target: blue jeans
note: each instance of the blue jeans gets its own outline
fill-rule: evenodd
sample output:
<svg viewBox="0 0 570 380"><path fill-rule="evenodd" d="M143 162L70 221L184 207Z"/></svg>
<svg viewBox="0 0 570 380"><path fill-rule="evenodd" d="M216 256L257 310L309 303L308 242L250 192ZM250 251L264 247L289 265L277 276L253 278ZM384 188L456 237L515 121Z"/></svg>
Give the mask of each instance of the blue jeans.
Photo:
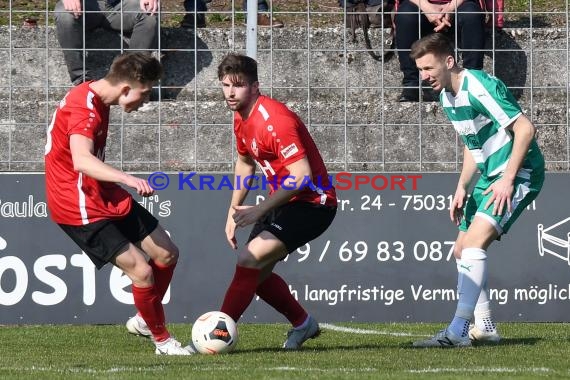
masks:
<svg viewBox="0 0 570 380"><path fill-rule="evenodd" d="M63 1L59 0L55 7L55 15L57 38L59 43L63 50L64 59L66 63L70 78L73 83L79 82L84 76L89 78L89 71L83 64L83 32L88 33L99 27L121 32L131 33L129 48L144 51L157 49L158 37L158 23L156 15L150 16L142 12L138 0L122 0L122 13L120 1L116 6L109 7L105 1L85 0L85 11L99 13L85 13L85 25L83 25L83 15L77 19L64 8Z"/></svg>
<svg viewBox="0 0 570 380"><path fill-rule="evenodd" d="M187 12L192 12L196 11L200 12L204 12L207 10L206 6L206 2L203 0L184 0L184 7ZM265 12L269 11L269 7L266 0L258 0L258 11ZM247 10L247 0L243 0L243 10Z"/></svg>

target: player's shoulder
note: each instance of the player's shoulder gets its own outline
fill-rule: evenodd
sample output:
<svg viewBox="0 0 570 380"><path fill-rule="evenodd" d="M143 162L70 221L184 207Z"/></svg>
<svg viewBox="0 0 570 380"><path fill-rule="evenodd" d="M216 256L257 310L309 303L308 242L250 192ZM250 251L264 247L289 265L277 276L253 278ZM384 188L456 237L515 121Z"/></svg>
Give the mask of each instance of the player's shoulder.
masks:
<svg viewBox="0 0 570 380"><path fill-rule="evenodd" d="M276 99L272 98L268 96L261 95L260 100L258 106L260 112L262 113L266 112L263 118L267 119L270 117L283 117L292 116L294 113L282 102Z"/></svg>
<svg viewBox="0 0 570 380"><path fill-rule="evenodd" d="M466 69L465 71L469 88L471 90L479 88L493 89L494 88L503 85L502 81L498 78L482 70Z"/></svg>
<svg viewBox="0 0 570 380"><path fill-rule="evenodd" d="M69 106L77 107L82 108L88 108L88 102L89 98L93 98L95 96L91 89L88 86L86 82L82 84L74 87L69 90L64 99L65 104Z"/></svg>

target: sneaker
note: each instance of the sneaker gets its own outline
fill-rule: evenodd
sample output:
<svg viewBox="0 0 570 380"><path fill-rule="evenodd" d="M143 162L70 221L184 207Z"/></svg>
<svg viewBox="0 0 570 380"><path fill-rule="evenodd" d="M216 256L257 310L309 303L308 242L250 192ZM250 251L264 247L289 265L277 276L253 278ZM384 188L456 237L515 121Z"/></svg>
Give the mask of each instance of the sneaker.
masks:
<svg viewBox="0 0 570 380"><path fill-rule="evenodd" d="M478 328L473 324L469 330L469 337L472 342L483 343L490 343L495 344L499 343L501 338L496 329L490 332L488 331L483 331Z"/></svg>
<svg viewBox="0 0 570 380"><path fill-rule="evenodd" d="M418 102L419 100L419 95L418 88L404 88L398 100L400 102Z"/></svg>
<svg viewBox="0 0 570 380"><path fill-rule="evenodd" d="M126 322L126 327L129 333L140 336L150 338L152 334L148 327L146 323L141 316L137 314Z"/></svg>
<svg viewBox="0 0 570 380"><path fill-rule="evenodd" d="M194 354L198 352L192 341L190 341L187 346L182 347L187 350L190 354Z"/></svg>
<svg viewBox="0 0 570 380"><path fill-rule="evenodd" d="M183 28L188 29L201 28L205 28L206 26L206 21L205 14L201 13L196 14L196 21L195 23L194 13L186 13L181 22L180 21L180 26Z"/></svg>
<svg viewBox="0 0 570 380"><path fill-rule="evenodd" d="M161 342L155 342L156 349L155 350L155 354L160 355L191 355L192 353L186 347L182 347L180 342L178 342L175 338L171 337L165 341Z"/></svg>
<svg viewBox="0 0 570 380"><path fill-rule="evenodd" d="M319 336L321 332L318 322L310 315L308 322L305 328L299 329L292 328L287 334L287 338L283 345L283 349L294 350L299 349L306 340L315 338Z"/></svg>
<svg viewBox="0 0 570 380"><path fill-rule="evenodd" d="M432 88L424 88L422 91L422 101L425 102L438 102L439 100L439 94L435 92Z"/></svg>
<svg viewBox="0 0 570 380"><path fill-rule="evenodd" d="M398 100L400 102L419 102L420 98L418 88L405 87L402 92ZM438 102L439 98L438 94L431 88L423 88L422 91L422 102Z"/></svg>
<svg viewBox="0 0 570 380"><path fill-rule="evenodd" d="M257 25L260 27L265 27L280 28L284 27L284 23L281 21L275 18L271 19L267 14L258 14L257 21Z"/></svg>
<svg viewBox="0 0 570 380"><path fill-rule="evenodd" d="M471 346L471 341L468 336L464 337L459 337L454 334L446 329L440 331L432 337L426 340L418 341L414 342L413 345L415 347L421 347L425 348L430 347L440 347L444 348L465 347Z"/></svg>

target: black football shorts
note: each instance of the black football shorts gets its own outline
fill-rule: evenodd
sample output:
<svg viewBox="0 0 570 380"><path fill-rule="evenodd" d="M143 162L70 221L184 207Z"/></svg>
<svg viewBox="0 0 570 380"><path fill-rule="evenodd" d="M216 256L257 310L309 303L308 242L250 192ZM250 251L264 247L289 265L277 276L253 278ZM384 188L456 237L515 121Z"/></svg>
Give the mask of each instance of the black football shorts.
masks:
<svg viewBox="0 0 570 380"><path fill-rule="evenodd" d="M117 255L125 250L129 242L135 244L141 241L151 233L158 226L158 220L137 202L133 198L130 212L123 219L107 219L80 226L60 224L59 225L63 230L88 256L98 269L100 269Z"/></svg>

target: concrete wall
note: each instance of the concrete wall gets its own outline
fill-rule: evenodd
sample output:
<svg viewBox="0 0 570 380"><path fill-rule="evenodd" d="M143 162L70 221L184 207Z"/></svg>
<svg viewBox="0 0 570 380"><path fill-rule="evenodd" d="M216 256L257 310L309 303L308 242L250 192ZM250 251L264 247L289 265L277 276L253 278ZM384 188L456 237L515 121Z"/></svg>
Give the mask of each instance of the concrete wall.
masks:
<svg viewBox="0 0 570 380"><path fill-rule="evenodd" d="M306 121L331 170L388 171L454 171L460 168L462 148L437 103L397 103L401 78L397 58L381 63L372 60L364 50L361 35L357 44L353 44L343 28L284 28L274 31L260 30L258 57L262 90L286 103ZM166 74L159 92L154 95L162 101L154 101L137 113L126 115L117 110L112 111L107 160L128 170L180 170L227 171L232 169L233 151L231 117L222 100L216 74L217 64L228 50L245 50L245 29L202 29L197 35L182 29L163 29L161 40ZM0 29L0 134L0 171L42 170L45 130L56 103L69 88L69 79L53 28L4 28ZM561 29L516 29L489 37L485 68L505 81L519 99L524 110L540 129L539 140L551 170L568 170L568 96L567 30ZM103 74L121 45L120 37L107 31L97 31L89 40L87 61L99 77ZM372 41L381 41L381 31L375 31Z"/></svg>

